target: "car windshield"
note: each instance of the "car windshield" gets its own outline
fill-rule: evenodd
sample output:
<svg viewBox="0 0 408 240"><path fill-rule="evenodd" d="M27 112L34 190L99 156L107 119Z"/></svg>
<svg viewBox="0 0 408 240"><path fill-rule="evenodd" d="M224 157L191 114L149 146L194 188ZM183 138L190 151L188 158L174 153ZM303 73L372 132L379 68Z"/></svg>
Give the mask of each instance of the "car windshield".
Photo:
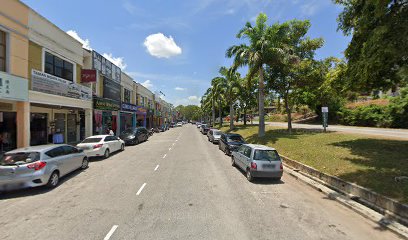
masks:
<svg viewBox="0 0 408 240"><path fill-rule="evenodd" d="M40 160L40 153L38 152L20 152L16 153L13 153L4 155L1 159L0 161L0 165L4 166L11 165L17 165L29 163L34 162Z"/></svg>
<svg viewBox="0 0 408 240"><path fill-rule="evenodd" d="M101 141L103 139L101 138L88 138L84 139L81 143L96 143Z"/></svg>
<svg viewBox="0 0 408 240"><path fill-rule="evenodd" d="M241 136L235 135L231 136L228 137L228 142L244 142L244 140Z"/></svg>
<svg viewBox="0 0 408 240"><path fill-rule="evenodd" d="M130 129L126 129L126 130L121 133L123 134L132 134L136 132L136 129L134 129L128 128Z"/></svg>
<svg viewBox="0 0 408 240"><path fill-rule="evenodd" d="M220 136L221 135L221 131L213 131L213 135L216 136Z"/></svg>
<svg viewBox="0 0 408 240"><path fill-rule="evenodd" d="M280 158L277 152L278 151L272 150L255 150L254 155L254 160L269 161L280 161Z"/></svg>

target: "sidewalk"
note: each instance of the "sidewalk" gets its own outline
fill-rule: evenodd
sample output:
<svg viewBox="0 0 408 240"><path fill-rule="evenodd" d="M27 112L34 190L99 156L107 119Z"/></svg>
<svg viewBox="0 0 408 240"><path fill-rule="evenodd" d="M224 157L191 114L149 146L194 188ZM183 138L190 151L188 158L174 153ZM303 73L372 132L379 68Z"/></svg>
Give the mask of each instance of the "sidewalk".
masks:
<svg viewBox="0 0 408 240"><path fill-rule="evenodd" d="M408 140L408 129L397 129L383 128L361 127L350 126L336 125L329 125L327 129L328 131L341 132L356 134L361 134L375 136L379 136L389 138L397 138L403 140ZM293 128L310 129L318 129L323 130L322 125L302 124L292 123ZM281 127L287 128L287 122L266 122L265 124L270 126ZM254 125L259 123L254 121Z"/></svg>

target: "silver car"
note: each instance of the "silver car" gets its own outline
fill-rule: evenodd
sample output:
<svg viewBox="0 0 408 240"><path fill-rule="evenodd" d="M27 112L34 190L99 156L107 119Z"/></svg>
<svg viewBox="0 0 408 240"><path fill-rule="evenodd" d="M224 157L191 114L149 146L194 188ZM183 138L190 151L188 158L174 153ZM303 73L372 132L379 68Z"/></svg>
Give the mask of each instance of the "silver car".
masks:
<svg viewBox="0 0 408 240"><path fill-rule="evenodd" d="M207 134L208 140L209 141L213 143L214 144L218 144L219 141L222 133L220 130L216 129L210 129Z"/></svg>
<svg viewBox="0 0 408 240"><path fill-rule="evenodd" d="M69 145L53 145L45 145L22 148L5 153L0 160L0 191L4 191L9 190L46 185L52 188L57 186L61 177L79 168L84 169L88 167L88 159L83 150Z"/></svg>
<svg viewBox="0 0 408 240"><path fill-rule="evenodd" d="M272 178L278 180L280 180L283 174L283 167L281 159L277 151L273 148L261 145L247 144L239 146L238 150L233 152L231 158L232 166L236 166L240 168L245 171L247 179L251 182L257 177L261 177Z"/></svg>

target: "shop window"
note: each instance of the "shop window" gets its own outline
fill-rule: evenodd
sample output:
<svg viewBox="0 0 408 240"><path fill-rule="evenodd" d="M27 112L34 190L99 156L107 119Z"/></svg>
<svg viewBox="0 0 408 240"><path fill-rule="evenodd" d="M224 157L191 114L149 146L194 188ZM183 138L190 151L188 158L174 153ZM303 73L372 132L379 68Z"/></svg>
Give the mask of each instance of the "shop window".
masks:
<svg viewBox="0 0 408 240"><path fill-rule="evenodd" d="M73 81L73 68L74 68L73 64L47 52L45 52L45 72L52 75L71 81Z"/></svg>
<svg viewBox="0 0 408 240"><path fill-rule="evenodd" d="M130 90L129 90L125 88L124 91L124 102L126 103L130 103L131 95L131 94Z"/></svg>
<svg viewBox="0 0 408 240"><path fill-rule="evenodd" d="M0 30L0 71L6 72L6 33Z"/></svg>

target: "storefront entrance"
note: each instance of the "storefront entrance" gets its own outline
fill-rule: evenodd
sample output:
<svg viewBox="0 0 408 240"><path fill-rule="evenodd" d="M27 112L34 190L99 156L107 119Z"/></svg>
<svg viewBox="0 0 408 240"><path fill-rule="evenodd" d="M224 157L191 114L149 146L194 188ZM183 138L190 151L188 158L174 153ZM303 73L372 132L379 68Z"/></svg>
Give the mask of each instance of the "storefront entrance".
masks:
<svg viewBox="0 0 408 240"><path fill-rule="evenodd" d="M130 113L126 113L122 112L120 114L120 132L122 132L127 129L130 128L135 127L133 126L134 118L134 114Z"/></svg>
<svg viewBox="0 0 408 240"><path fill-rule="evenodd" d="M69 143L73 143L77 142L77 115L75 114L67 114L67 142Z"/></svg>
<svg viewBox="0 0 408 240"><path fill-rule="evenodd" d="M30 123L30 145L32 146L46 144L49 142L52 142L52 135L50 141L48 141L47 130L47 123L48 117L46 113L33 113L31 114Z"/></svg>
<svg viewBox="0 0 408 240"><path fill-rule="evenodd" d="M16 148L16 113L14 112L0 112L0 152L4 152L9 151Z"/></svg>

